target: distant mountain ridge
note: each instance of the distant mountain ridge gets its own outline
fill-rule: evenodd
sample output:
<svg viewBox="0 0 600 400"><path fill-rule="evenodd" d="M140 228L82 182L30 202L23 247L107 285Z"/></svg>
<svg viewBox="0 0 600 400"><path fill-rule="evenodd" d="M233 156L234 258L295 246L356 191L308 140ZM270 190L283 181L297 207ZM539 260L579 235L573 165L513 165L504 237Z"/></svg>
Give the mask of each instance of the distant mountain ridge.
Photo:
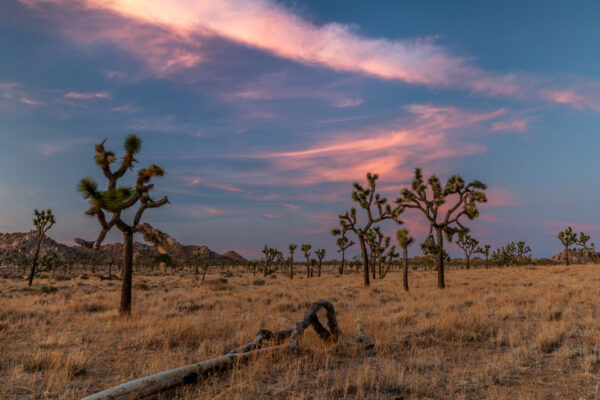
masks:
<svg viewBox="0 0 600 400"><path fill-rule="evenodd" d="M57 242L46 236L41 246L41 255L57 252L61 258L77 261L89 260L93 258L101 260L118 260L122 257L123 245L119 243L104 244L98 252L80 245L71 247ZM26 233L0 233L0 259L22 260L34 257L36 242L36 234L34 230ZM222 255L210 250L207 246L191 245L183 245L177 242L172 246L173 250L169 252L169 256L180 261L189 262L193 260L194 254L200 253L201 259L214 261L225 260L243 262L247 260L232 249ZM143 261L153 261L159 254L154 246L142 243L134 242L134 260Z"/></svg>

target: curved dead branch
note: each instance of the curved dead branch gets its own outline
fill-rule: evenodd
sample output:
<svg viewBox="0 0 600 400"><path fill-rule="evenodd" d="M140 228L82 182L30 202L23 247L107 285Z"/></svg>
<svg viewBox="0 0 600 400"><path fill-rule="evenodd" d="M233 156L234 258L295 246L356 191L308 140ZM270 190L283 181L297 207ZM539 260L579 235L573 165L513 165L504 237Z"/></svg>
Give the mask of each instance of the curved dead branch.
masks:
<svg viewBox="0 0 600 400"><path fill-rule="evenodd" d="M297 347L299 338L309 326L312 326L321 338L330 343L336 343L341 336L334 307L329 301L321 300L312 305L302 320L297 323L294 329L282 330L274 333L266 329L260 329L255 339L250 342L230 351L224 355L213 359L177 368L134 380L86 397L81 400L122 400L137 399L152 395L185 384L194 383L199 379L218 371L222 371L230 368L238 362L246 360L253 356L282 349L292 349ZM327 313L327 324L329 329L325 328L318 318L317 314L320 309L325 309ZM271 341L275 343L268 347L262 347L264 341ZM290 337L290 339L286 344L281 343Z"/></svg>

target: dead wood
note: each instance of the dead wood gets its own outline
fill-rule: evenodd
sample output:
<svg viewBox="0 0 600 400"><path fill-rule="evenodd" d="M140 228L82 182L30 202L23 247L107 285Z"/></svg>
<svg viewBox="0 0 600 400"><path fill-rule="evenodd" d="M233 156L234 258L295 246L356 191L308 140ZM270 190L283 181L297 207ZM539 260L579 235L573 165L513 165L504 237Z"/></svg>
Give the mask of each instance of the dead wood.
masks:
<svg viewBox="0 0 600 400"><path fill-rule="evenodd" d="M260 329L255 339L250 342L230 351L224 355L213 359L177 368L134 380L86 397L82 400L121 400L138 399L171 389L181 385L193 383L201 378L216 372L228 369L237 363L248 359L253 356L282 349L292 349L297 347L299 338L310 325L321 338L329 343L336 343L341 335L333 305L329 301L321 300L312 305L302 320L297 323L294 329L278 331L274 333L266 329ZM326 309L328 330L319 320L317 314L320 309ZM272 341L273 345L262 348L264 341ZM289 338L290 339L286 344L282 342Z"/></svg>

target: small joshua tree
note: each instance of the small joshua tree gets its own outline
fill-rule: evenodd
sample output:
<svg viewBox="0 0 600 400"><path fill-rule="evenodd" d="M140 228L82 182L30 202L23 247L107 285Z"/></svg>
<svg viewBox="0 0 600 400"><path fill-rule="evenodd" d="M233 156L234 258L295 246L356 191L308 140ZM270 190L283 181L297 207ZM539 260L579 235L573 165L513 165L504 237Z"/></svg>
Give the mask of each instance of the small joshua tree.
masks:
<svg viewBox="0 0 600 400"><path fill-rule="evenodd" d="M28 285L31 286L35 275L39 258L40 249L44 238L49 229L55 224L55 219L51 209L39 211L35 208L34 215L33 224L35 228L36 232L36 249L29 278L28 279Z"/></svg>
<svg viewBox="0 0 600 400"><path fill-rule="evenodd" d="M348 248L352 247L355 243L346 236L347 229L345 225L341 225L341 228L337 228L332 230L332 236L339 236L336 241L338 248L338 253L341 253L342 257L340 266L338 271L341 276L344 272L345 260L345 252Z"/></svg>
<svg viewBox="0 0 600 400"><path fill-rule="evenodd" d="M401 229L397 231L397 240L398 244L403 251L403 287L405 291L409 291L408 276L408 247L414 242L414 238L410 235L408 229Z"/></svg>
<svg viewBox="0 0 600 400"><path fill-rule="evenodd" d="M528 254L532 252L531 247L527 245L525 241L518 241L516 244L516 254L517 264L521 263L524 259L528 259Z"/></svg>
<svg viewBox="0 0 600 400"><path fill-rule="evenodd" d="M290 279L293 279L294 276L294 272L293 268L294 266L294 262L293 258L295 250L296 250L297 246L296 244L291 244L289 245L290 259Z"/></svg>
<svg viewBox="0 0 600 400"><path fill-rule="evenodd" d="M354 206L343 214L339 215L341 226L346 229L355 233L358 239L361 250L364 274L364 285L368 287L370 283L369 268L369 261L367 251L367 233L375 224L385 220L393 220L401 225L399 217L403 210L401 205L393 207L388 203L386 198L379 195L376 191L376 183L379 177L378 174L367 173L367 179L368 187L364 188L357 182L354 183L354 190L352 194L352 199L365 211L366 217L365 224L361 227L358 226L357 210Z"/></svg>
<svg viewBox="0 0 600 400"><path fill-rule="evenodd" d="M566 264L567 266L570 265L569 253L569 249L572 245L577 243L577 234L573 231L570 226L564 231L560 231L557 237L561 242L565 248Z"/></svg>
<svg viewBox="0 0 600 400"><path fill-rule="evenodd" d="M482 248L483 247L478 247L475 252L478 253L483 254L485 257L485 267L486 269L489 268L489 252L491 248L491 246L487 244Z"/></svg>
<svg viewBox="0 0 600 400"><path fill-rule="evenodd" d="M309 244L302 244L301 249L301 250L304 254L305 260L306 258L307 270L307 278L310 278L311 276L310 260L309 260L311 253L311 245Z"/></svg>
<svg viewBox="0 0 600 400"><path fill-rule="evenodd" d="M382 263L386 263L387 265L384 270L380 275L380 279L383 279L391 269L393 264L394 259L398 257L399 255L400 254L396 252L396 246L392 245L385 254L381 257Z"/></svg>
<svg viewBox="0 0 600 400"><path fill-rule="evenodd" d="M466 268L470 270L470 260L471 256L476 249L479 243L480 242L468 234L464 233L465 234L459 234L459 237L456 243L463 251L465 255L466 261Z"/></svg>
<svg viewBox="0 0 600 400"><path fill-rule="evenodd" d="M269 247L265 245L264 249L262 251L263 254L265 254L265 259L264 274L265 278L269 273L273 272L269 269L270 264L281 258L282 254L277 249L273 248L269 248Z"/></svg>
<svg viewBox="0 0 600 400"><path fill-rule="evenodd" d="M86 241L78 238L74 240L80 244L98 250L107 234L112 228L117 227L123 234L124 240L122 281L120 311L121 315L127 315L131 313L131 301L133 266L133 237L135 233L143 233L145 238L155 237L159 233L147 223L141 224L142 215L147 209L161 207L169 202L166 196L159 200L155 200L150 196L150 192L155 186L149 182L154 178L164 176L164 169L154 164L139 170L135 188L117 186L118 180L123 177L128 170L132 170L137 161L135 157L140 151L142 146L142 140L136 135L128 135L124 144L125 153L120 166L117 170L113 171L110 166L117 160L113 152L105 150L104 141L94 147L96 153L95 158L97 164L101 169L108 182L107 191L98 190L98 184L90 177L83 178L78 185L78 189L85 199L89 199L91 207L85 212L87 216L96 217L102 228L98 237L94 242ZM139 204L137 211L134 215L132 223L126 224L121 214L137 204ZM112 214L111 218L107 219L106 213Z"/></svg>
<svg viewBox="0 0 600 400"><path fill-rule="evenodd" d="M371 258L370 261L373 279L377 278L376 277L376 272L378 268L379 271L379 275L382 276L382 255L385 250L389 247L390 239L389 237L385 237L381 231L379 226L375 226L368 231L365 239L370 249Z"/></svg>
<svg viewBox="0 0 600 400"><path fill-rule="evenodd" d="M402 197L398 199L396 203L408 208L417 209L425 215L430 225L429 237L431 238L430 244L431 250L437 254L438 288L445 289L444 268L444 253L443 238L445 234L447 241L452 241L454 234L461 232L467 233L468 229L459 220L464 216L471 220L480 215L476 204L486 202L487 198L484 192L487 188L485 184L476 180L467 184L460 175L452 175L443 188L439 179L433 174L425 184L420 167L416 168L414 177L410 188L403 189L401 193ZM448 201L454 202L444 211L439 209ZM435 239L433 235L435 230Z"/></svg>
<svg viewBox="0 0 600 400"><path fill-rule="evenodd" d="M317 249L315 252L316 257L317 255L318 263L318 277L321 277L321 274L322 262L325 256L326 252L326 250L324 249Z"/></svg>
<svg viewBox="0 0 600 400"><path fill-rule="evenodd" d="M577 250L578 263L581 264L586 258L587 256L589 259L590 248L587 244L591 237L583 232L580 232L576 245L581 247Z"/></svg>

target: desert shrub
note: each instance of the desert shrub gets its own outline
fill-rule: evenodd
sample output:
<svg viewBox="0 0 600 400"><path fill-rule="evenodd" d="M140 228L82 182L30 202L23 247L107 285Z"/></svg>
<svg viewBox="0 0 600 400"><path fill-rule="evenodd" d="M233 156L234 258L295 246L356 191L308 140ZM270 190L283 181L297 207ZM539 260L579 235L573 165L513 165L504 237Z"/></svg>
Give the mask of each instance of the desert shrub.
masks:
<svg viewBox="0 0 600 400"><path fill-rule="evenodd" d="M261 286L265 284L266 282L265 280L261 279L257 279L252 282L252 284L255 286Z"/></svg>
<svg viewBox="0 0 600 400"><path fill-rule="evenodd" d="M23 361L23 370L29 373L33 373L41 371L48 369L51 365L52 361L48 355L39 352L34 354L31 354L25 357Z"/></svg>
<svg viewBox="0 0 600 400"><path fill-rule="evenodd" d="M89 275L87 274L82 274L79 278L83 280L85 280L89 279Z"/></svg>
<svg viewBox="0 0 600 400"><path fill-rule="evenodd" d="M133 285L134 289L138 290L145 291L149 290L149 286L144 282L138 282Z"/></svg>
<svg viewBox="0 0 600 400"><path fill-rule="evenodd" d="M548 354L553 352L562 346L566 337L565 327L556 323L548 323L543 325L542 326L537 337L537 346L539 351L543 353Z"/></svg>
<svg viewBox="0 0 600 400"><path fill-rule="evenodd" d="M58 290L56 287L52 286L43 286L40 288L40 292L46 294L51 294L57 292Z"/></svg>

